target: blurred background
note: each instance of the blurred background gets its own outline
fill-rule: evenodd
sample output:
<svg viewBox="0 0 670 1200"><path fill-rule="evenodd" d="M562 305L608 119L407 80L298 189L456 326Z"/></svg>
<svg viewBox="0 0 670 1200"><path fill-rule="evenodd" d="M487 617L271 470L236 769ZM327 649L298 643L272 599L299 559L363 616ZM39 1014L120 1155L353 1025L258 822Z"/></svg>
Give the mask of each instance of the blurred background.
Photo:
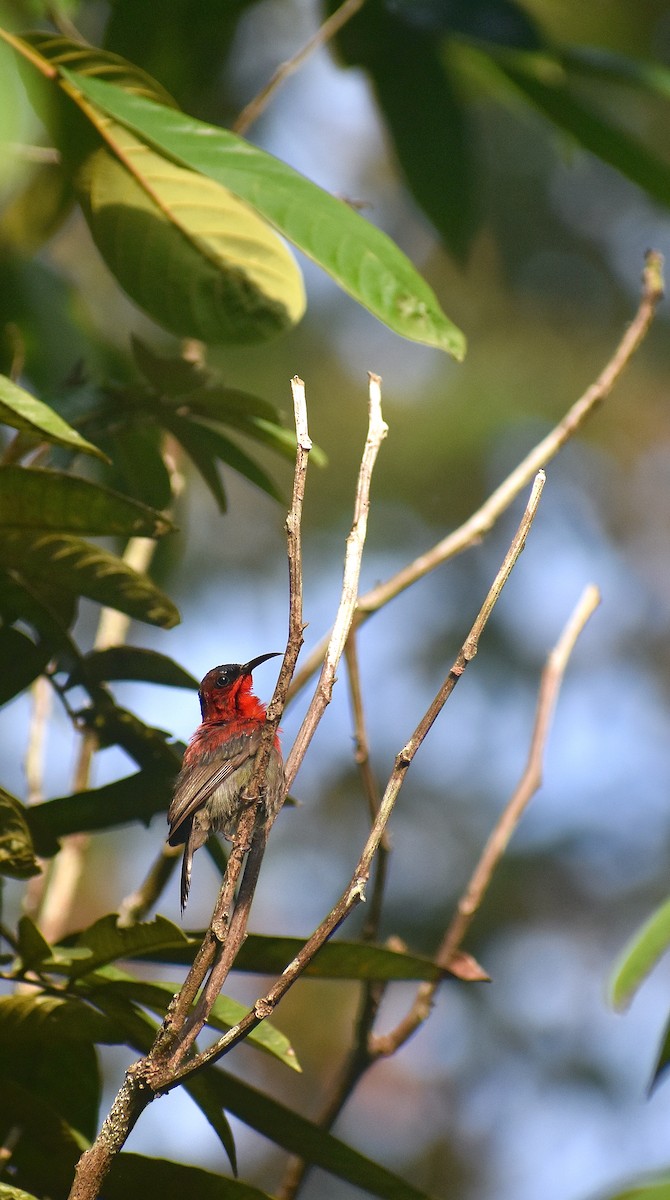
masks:
<svg viewBox="0 0 670 1200"><path fill-rule="evenodd" d="M408 774L391 827L393 850L382 935L398 934L415 951L433 953L493 822L514 788L527 755L540 670L585 584L595 581L604 596L570 663L549 747L544 784L524 819L466 943L493 978L490 984L444 983L430 1020L400 1053L370 1071L335 1127L338 1135L442 1200L579 1200L609 1194L631 1177L669 1165L670 1087L647 1088L670 1004L670 963L661 963L625 1015L612 1014L606 984L625 941L670 889L670 554L669 316L663 307L646 342L606 405L548 469L548 481L532 535L471 665ZM384 415L391 429L377 465L362 588L383 580L466 518L596 377L636 309L645 249L670 253L670 219L663 205L555 127L509 87L487 87L466 40L448 45L468 174L438 111L424 117L448 148L440 169L460 214L439 231L408 188L370 70L357 66L353 20L349 42L317 51L279 91L249 137L331 191L354 201L401 246L434 287L446 312L467 334L470 349L464 365L393 336L305 261L309 312L296 331L269 345L211 351L228 384L260 394L290 412L290 376L306 380L311 435L328 456L328 466L311 470L304 514L306 653L333 622L366 418L368 369L383 376ZM229 512L222 518L199 480L186 490L178 511L178 547L160 546L155 573L183 613L174 631L134 630L130 640L168 653L199 678L213 665L283 648L288 620L283 509L228 472ZM146 19L151 4L69 4L66 12L85 36L145 66L193 113L226 125L326 15L312 0L269 0L243 6L229 46L206 35L215 5L170 4L162 31ZM359 640L373 765L381 783L454 659L507 547L523 506L522 499L483 542L414 587L367 623ZM285 810L275 828L251 922L258 932L308 935L346 885L367 832L366 807L353 761L352 725L343 669L335 697L293 788L299 806ZM24 269L20 286L33 315L30 379L37 390L84 362L91 372L126 355L131 331L160 348L176 345L125 300L98 256L83 221L75 215ZM463 5L416 2L414 25L438 43L435 20L479 20L480 36L525 39L537 31L551 44L604 50L670 66L670 4L657 0L586 5L568 0ZM307 981L293 989L276 1016L304 1066L298 1077L241 1049L231 1066L312 1117L326 1100L351 1037L358 992L353 985ZM72 924L79 928L112 909L136 885L165 835L160 816L150 826L95 837ZM175 1093L147 1110L127 1148L226 1169L220 1145L189 1099ZM670 167L668 103L615 81L585 79L582 93ZM114 692L147 720L185 741L199 720L194 693L128 684ZM0 713L3 784L22 796L30 697L23 696ZM241 1177L272 1191L281 1175L282 1155L236 1124ZM71 791L75 746L66 718L55 708L48 737L48 794ZM197 860L187 926L207 924L217 877L205 854ZM40 135L15 79L5 77L10 141L30 142ZM413 989L392 986L380 1013L379 1030L390 1028L412 1002ZM303 1195L345 1200L354 1190L314 1172ZM100 785L129 770L119 750L97 755L94 781ZM3 4L14 27L39 21L41 4ZM289 747L309 697L306 693L285 714L282 741ZM126 1063L121 1051L109 1051L107 1108ZM3 193L11 198L28 170L12 158ZM259 979L235 977L235 995L250 1001L259 993ZM254 676L258 692L269 699L275 677L270 663ZM289 496L291 469L268 457L267 466ZM159 910L179 921L176 881ZM7 912L18 911L23 887L6 887ZM81 613L82 638L95 631L94 609Z"/></svg>

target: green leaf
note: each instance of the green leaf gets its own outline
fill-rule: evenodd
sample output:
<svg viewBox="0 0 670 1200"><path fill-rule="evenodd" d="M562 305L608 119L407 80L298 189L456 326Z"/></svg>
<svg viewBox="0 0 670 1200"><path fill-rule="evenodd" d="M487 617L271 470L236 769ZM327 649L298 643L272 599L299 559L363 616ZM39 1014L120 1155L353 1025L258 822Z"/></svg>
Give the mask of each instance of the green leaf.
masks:
<svg viewBox="0 0 670 1200"><path fill-rule="evenodd" d="M169 506L173 500L170 475L161 453L156 427L144 428L135 424L130 424L114 430L107 443L119 480L119 485L125 493L154 508L163 509ZM106 440L101 436L99 440L104 444Z"/></svg>
<svg viewBox="0 0 670 1200"><path fill-rule="evenodd" d="M350 1147L309 1120L295 1113L271 1098L218 1068L211 1068L206 1071L212 1087L222 1106L252 1128L286 1150L329 1172L330 1174L385 1200L429 1200L426 1194Z"/></svg>
<svg viewBox="0 0 670 1200"><path fill-rule="evenodd" d="M9 530L74 532L92 535L110 535L160 537L174 526L164 515L117 492L75 476L56 471L5 465L0 470L0 524Z"/></svg>
<svg viewBox="0 0 670 1200"><path fill-rule="evenodd" d="M338 34L336 44L347 64L364 68L369 74L410 191L460 263L465 260L478 223L474 174L474 131L469 128L464 107L449 77L444 40L430 20L421 25L400 5L368 4ZM450 12L444 26L452 26L462 13Z"/></svg>
<svg viewBox="0 0 670 1200"><path fill-rule="evenodd" d="M113 995L118 994L163 1016L171 1000L181 985L177 983L149 983L115 971L112 978L95 987L96 996L103 990ZM301 1068L295 1052L287 1038L270 1022L265 1020L245 1039L247 1043L273 1056L292 1069L300 1072ZM224 1033L238 1023L248 1012L248 1007L227 996L219 995L208 1017L208 1025Z"/></svg>
<svg viewBox="0 0 670 1200"><path fill-rule="evenodd" d="M47 576L50 586L75 595L82 595L141 620L170 629L179 622L179 613L167 596L146 576L136 572L115 555L73 536L50 534L29 536L13 531L0 530L0 564L16 570L29 582Z"/></svg>
<svg viewBox="0 0 670 1200"><path fill-rule="evenodd" d="M0 1182L0 1200L37 1200L33 1193L29 1193L19 1188L14 1187L8 1184Z"/></svg>
<svg viewBox="0 0 670 1200"><path fill-rule="evenodd" d="M6 703L32 684L36 677L40 675L51 658L51 649L49 645L38 646L26 635L11 627L0 627L0 659L4 667L0 678L0 706Z"/></svg>
<svg viewBox="0 0 670 1200"><path fill-rule="evenodd" d="M626 1187L625 1190L610 1194L606 1196L601 1192L596 1200L670 1200L670 1175L657 1176L639 1184Z"/></svg>
<svg viewBox="0 0 670 1200"><path fill-rule="evenodd" d="M67 633L76 618L77 608L75 597L50 588L48 576L28 582L0 569L0 612L8 623L20 620L34 627L42 640L46 641L52 649L71 644Z"/></svg>
<svg viewBox="0 0 670 1200"><path fill-rule="evenodd" d="M21 803L0 787L0 874L17 879L26 879L40 873L40 868L36 860L30 831L26 816L27 811Z"/></svg>
<svg viewBox="0 0 670 1200"><path fill-rule="evenodd" d="M46 163L37 167L20 193L4 208L0 217L0 241L4 247L8 246L25 256L33 255L61 226L69 214L75 202L74 190L60 164Z"/></svg>
<svg viewBox="0 0 670 1200"><path fill-rule="evenodd" d="M199 681L167 656L151 650L132 646L119 646L91 652L84 656L67 681L67 688L80 684L84 679L90 684L119 680L147 682L172 687L198 690Z"/></svg>
<svg viewBox="0 0 670 1200"><path fill-rule="evenodd" d="M7 1131L19 1126L21 1135L12 1152L13 1180L17 1186L42 1197L48 1196L52 1200L67 1200L76 1164L83 1150L87 1148L87 1142L46 1100L9 1078L4 1078L0 1090L0 1129Z"/></svg>
<svg viewBox="0 0 670 1200"><path fill-rule="evenodd" d="M113 996L105 992L93 991L90 999L124 1027L128 1044L143 1055L147 1053L154 1041L158 1026L144 1013L123 997L118 995ZM232 1131L221 1104L213 1092L205 1072L200 1072L184 1083L185 1090L201 1110L219 1138L234 1171L236 1172L236 1151Z"/></svg>
<svg viewBox="0 0 670 1200"><path fill-rule="evenodd" d="M12 1045L24 1046L29 1043L65 1040L117 1044L123 1041L123 1036L109 1019L79 999L40 994L0 996L0 1043L5 1054Z"/></svg>
<svg viewBox="0 0 670 1200"><path fill-rule="evenodd" d="M122 127L108 124L105 131L118 157L103 148L91 155L77 176L77 187L85 216L101 255L127 294L157 322L180 337L193 337L208 342L253 343L271 338L297 324L305 310L303 281L296 261L272 229L244 203L211 179L178 165L152 150Z"/></svg>
<svg viewBox="0 0 670 1200"><path fill-rule="evenodd" d="M434 981L444 977L445 972L429 958L395 951L369 944L331 940L320 949L304 973L309 977L319 978L381 982L419 980ZM236 970L267 975L279 975L303 947L306 939L250 934L238 953L235 964ZM167 947L159 954L146 956L153 961L176 963L189 963L204 937L204 931L188 933L188 945ZM481 978L487 978L482 971Z"/></svg>
<svg viewBox="0 0 670 1200"><path fill-rule="evenodd" d="M218 475L216 460L228 465L276 500L283 499L272 479L256 463L228 438L216 429L193 420L175 415L165 416L165 423L190 456L210 489L221 511L225 511L226 505L225 493Z"/></svg>
<svg viewBox="0 0 670 1200"><path fill-rule="evenodd" d="M96 922L77 936L75 950L90 950L90 956L82 959L76 957L71 961L70 973L72 978L87 974L101 966L122 959L139 957L145 954L159 952L165 947L174 946L186 941L186 937L179 927L160 915L148 922L141 922L129 927L118 927L116 914L109 914ZM66 955L66 947L58 947L59 956Z"/></svg>
<svg viewBox="0 0 670 1200"><path fill-rule="evenodd" d="M116 1158L102 1193L104 1200L144 1200L149 1196L158 1196L163 1200L182 1200L186 1197L195 1197L199 1200L271 1200L267 1193L249 1185L200 1168L130 1153L122 1153Z"/></svg>
<svg viewBox="0 0 670 1200"><path fill-rule="evenodd" d="M25 433L31 434L39 440L68 447L70 449L93 455L104 460L104 454L72 428L52 409L5 376L0 374L0 422Z"/></svg>
<svg viewBox="0 0 670 1200"><path fill-rule="evenodd" d="M670 899L668 899L660 907L635 933L624 949L615 967L609 987L610 1000L614 1008L622 1009L627 1006L646 977L670 945Z"/></svg>
<svg viewBox="0 0 670 1200"><path fill-rule="evenodd" d="M36 925L30 917L22 915L18 923L18 948L19 961L17 965L24 971L39 969L44 961L51 957L52 949Z"/></svg>
<svg viewBox="0 0 670 1200"><path fill-rule="evenodd" d="M498 70L555 125L569 134L583 147L614 167L666 207L670 206L670 167L648 149L638 140L617 126L572 94L569 89L569 79L559 60L505 53L492 57Z"/></svg>
<svg viewBox="0 0 670 1200"><path fill-rule="evenodd" d="M179 765L175 757L174 771L170 773L162 769L146 769L102 787L47 801L25 810L25 817L38 854L51 858L58 850L58 839L76 832L94 832L140 821L146 825L157 812L166 812L172 792L172 787Z"/></svg>
<svg viewBox="0 0 670 1200"><path fill-rule="evenodd" d="M281 162L231 133L125 92L99 80L86 79L62 69L62 74L105 112L177 162L218 182L249 204L289 240L332 276L338 285L395 332L411 340L439 348L462 360L465 352L465 338L443 313L433 291L392 241L343 202L331 196Z"/></svg>

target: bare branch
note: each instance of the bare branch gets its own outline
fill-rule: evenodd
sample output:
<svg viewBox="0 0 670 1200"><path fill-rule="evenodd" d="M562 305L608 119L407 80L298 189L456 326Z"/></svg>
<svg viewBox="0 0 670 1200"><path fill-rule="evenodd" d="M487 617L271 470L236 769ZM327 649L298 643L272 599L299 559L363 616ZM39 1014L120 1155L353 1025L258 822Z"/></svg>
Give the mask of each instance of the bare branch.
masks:
<svg viewBox="0 0 670 1200"><path fill-rule="evenodd" d="M270 1016L277 1004L303 972L319 950L359 903L364 899L372 861L378 849L409 767L426 736L470 661L476 656L480 637L514 565L521 553L536 513L544 484L544 472L539 472L535 480L527 506L514 538L476 619L445 681L407 743L398 754L374 823L349 884L336 904L267 993L258 999L250 1012L207 1049L186 1063L169 1079L161 1078L160 1090L168 1090L203 1066L220 1058L246 1037L260 1022Z"/></svg>
<svg viewBox="0 0 670 1200"><path fill-rule="evenodd" d="M585 590L549 657L541 678L534 726L527 763L519 783L489 837L436 956L436 963L446 969L459 948L476 913L480 907L495 871L528 804L541 785L543 761L553 716L566 668L578 637L600 602L599 590L590 584ZM433 997L440 983L424 983L418 988L415 1002L406 1016L390 1034L371 1038L369 1047L370 1059L392 1054L410 1037L430 1013Z"/></svg>
<svg viewBox="0 0 670 1200"><path fill-rule="evenodd" d="M360 10L366 0L344 0L340 7L333 13L292 57L279 65L268 82L244 108L232 126L233 131L240 135L244 135L265 109L274 94L285 80L297 71L314 51L332 39L347 22Z"/></svg>
<svg viewBox="0 0 670 1200"><path fill-rule="evenodd" d="M389 430L382 417L381 402L381 381L379 376L369 373L369 418L368 431L359 472L352 528L347 540L341 598L332 632L326 647L325 656L316 690L288 758L286 769L287 788L290 789L314 733L331 698L337 669L351 626L356 607L361 563L366 536L372 473L381 444Z"/></svg>
<svg viewBox="0 0 670 1200"><path fill-rule="evenodd" d="M540 468L547 465L576 433L608 396L647 334L663 294L662 257L651 250L646 258L641 299L636 315L624 333L616 350L600 374L548 435L537 444L523 460L465 523L386 581L359 597L355 617L357 627L400 593L434 569L480 541L490 530ZM290 695L296 694L322 665L328 642L327 636L312 651L294 678Z"/></svg>

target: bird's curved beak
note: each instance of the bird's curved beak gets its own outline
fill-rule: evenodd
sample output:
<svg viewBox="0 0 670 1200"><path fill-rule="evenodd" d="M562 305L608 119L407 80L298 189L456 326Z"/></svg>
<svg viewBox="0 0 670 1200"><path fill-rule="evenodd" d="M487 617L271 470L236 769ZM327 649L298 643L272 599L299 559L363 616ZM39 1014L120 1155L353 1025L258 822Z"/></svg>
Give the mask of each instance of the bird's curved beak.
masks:
<svg viewBox="0 0 670 1200"><path fill-rule="evenodd" d="M247 674L251 675L255 668L272 657L281 656L281 652L271 652L259 656L249 661L241 667L241 674Z"/></svg>

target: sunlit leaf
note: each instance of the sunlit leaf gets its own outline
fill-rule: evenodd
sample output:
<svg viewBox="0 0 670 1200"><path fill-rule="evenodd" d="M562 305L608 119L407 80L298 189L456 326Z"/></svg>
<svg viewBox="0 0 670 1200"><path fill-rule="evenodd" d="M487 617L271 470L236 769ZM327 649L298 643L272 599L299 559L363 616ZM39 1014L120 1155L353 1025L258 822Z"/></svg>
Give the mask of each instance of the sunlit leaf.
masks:
<svg viewBox="0 0 670 1200"><path fill-rule="evenodd" d="M0 470L0 525L7 529L70 532L92 535L113 535L159 537L174 527L165 516L123 495L84 479L57 471L4 465Z"/></svg>
<svg viewBox="0 0 670 1200"><path fill-rule="evenodd" d="M41 872L35 857L33 842L25 815L27 811L21 803L0 787L0 874L17 879L26 879Z"/></svg>
<svg viewBox="0 0 670 1200"><path fill-rule="evenodd" d="M610 994L611 1002L615 1008L621 1009L626 1007L644 980L670 945L670 899L662 904L656 911L636 932L625 947L615 968L610 983Z"/></svg>
<svg viewBox="0 0 670 1200"><path fill-rule="evenodd" d="M87 79L63 70L63 75L99 107L174 160L217 181L253 207L283 235L327 271L345 291L401 336L442 349L461 360L465 351L465 338L443 313L432 290L392 241L340 200L334 198L284 164L231 133L130 94L99 80Z"/></svg>
<svg viewBox="0 0 670 1200"><path fill-rule="evenodd" d="M73 536L46 534L42 536L26 535L12 531L0 530L0 564L18 570L21 575L29 580L47 575L51 586L76 595L82 595L141 620L169 629L179 622L179 613L167 596L146 576L136 572L115 555Z"/></svg>
<svg viewBox="0 0 670 1200"><path fill-rule="evenodd" d="M605 1193L601 1191L597 1197L593 1196L591 1200L670 1200L670 1175L656 1176L638 1184L631 1185L622 1190Z"/></svg>
<svg viewBox="0 0 670 1200"><path fill-rule="evenodd" d="M0 423L32 435L40 440L63 446L101 458L105 457L100 450L85 439L74 429L69 426L55 411L4 375L0 375Z"/></svg>
<svg viewBox="0 0 670 1200"><path fill-rule="evenodd" d="M128 927L118 927L116 914L111 914L97 921L77 937L75 948L90 950L90 956L84 959L74 958L71 968L72 978L89 973L99 967L117 960L137 957L150 952L157 953L165 945L173 946L187 939L179 927L160 915L147 922L140 922ZM59 954L65 953L63 948L59 947Z"/></svg>

